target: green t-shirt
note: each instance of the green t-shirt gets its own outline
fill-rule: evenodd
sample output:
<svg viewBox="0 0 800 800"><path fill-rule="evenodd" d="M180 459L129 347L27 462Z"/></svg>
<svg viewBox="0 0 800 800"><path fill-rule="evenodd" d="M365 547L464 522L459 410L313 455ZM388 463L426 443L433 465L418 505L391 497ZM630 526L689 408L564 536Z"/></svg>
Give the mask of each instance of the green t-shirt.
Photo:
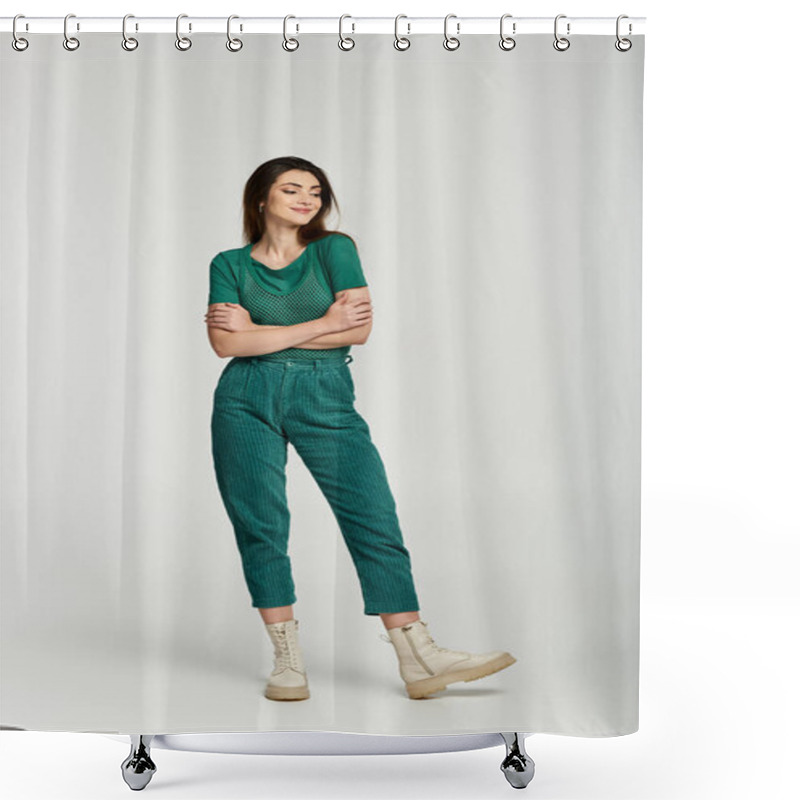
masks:
<svg viewBox="0 0 800 800"><path fill-rule="evenodd" d="M252 244L220 252L211 260L208 304L228 302L236 303L247 309L254 323L262 325L293 325L322 317L335 299L335 292L367 285L355 245L350 238L338 233L332 233L309 243L295 260L283 268L272 269L251 257ZM293 347L253 358L279 361L342 357L351 351L349 345L338 348L312 349Z"/></svg>

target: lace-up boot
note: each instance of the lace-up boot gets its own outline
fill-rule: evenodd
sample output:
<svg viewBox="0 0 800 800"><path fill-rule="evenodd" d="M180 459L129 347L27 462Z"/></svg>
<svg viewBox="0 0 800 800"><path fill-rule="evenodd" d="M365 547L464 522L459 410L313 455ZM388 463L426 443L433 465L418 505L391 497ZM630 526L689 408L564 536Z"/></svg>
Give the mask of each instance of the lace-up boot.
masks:
<svg viewBox="0 0 800 800"><path fill-rule="evenodd" d="M284 622L265 624L275 649L275 666L266 686L265 697L274 700L301 700L310 697L303 658L298 641L298 631L299 623L295 618Z"/></svg>
<svg viewBox="0 0 800 800"><path fill-rule="evenodd" d="M499 671L515 663L516 659L507 652L497 650L483 654L472 654L468 652L445 649L436 644L427 629L427 623L418 620L407 625L387 630L389 637L381 635L382 640L393 644L398 658L400 674L406 685L406 689L410 698L419 699L444 689L451 683L461 681L472 681Z"/></svg>

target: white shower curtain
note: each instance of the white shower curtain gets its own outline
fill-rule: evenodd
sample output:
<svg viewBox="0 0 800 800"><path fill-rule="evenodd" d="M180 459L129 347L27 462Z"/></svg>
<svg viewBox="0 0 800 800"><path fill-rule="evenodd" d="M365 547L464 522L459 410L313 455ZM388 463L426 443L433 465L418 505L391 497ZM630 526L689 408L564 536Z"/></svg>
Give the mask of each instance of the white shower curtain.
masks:
<svg viewBox="0 0 800 800"><path fill-rule="evenodd" d="M301 36L298 50L286 52L280 34L246 35L240 52L226 50L224 34L197 35L186 52L176 49L174 33L141 34L139 48L126 53L117 34L86 33L74 53L64 50L62 34L37 34L24 52L2 47L1 433L2 437L2 725L35 730L158 733L313 730L410 735L521 731L596 737L623 735L638 729L643 35L621 52L613 34L572 36L569 50L558 52L547 34L519 37L514 50L502 51L495 34L465 36L453 52L435 35L412 36L409 50L397 51L389 35L361 34L350 52L339 49L337 33ZM351 347L355 401L384 463L420 601L420 614L439 646L472 652L508 650L517 663L477 682L457 683L421 703L408 699L378 616L367 616L353 561L321 489L291 446L287 468L291 560L311 697L302 703L275 703L261 694L274 657L264 626L250 602L231 524L215 482L209 426L214 388L224 364L210 347L204 321L211 259L219 252L244 246L241 204L245 180L260 163L287 154L307 159L325 170L339 203L327 226L353 236L375 308L368 343Z"/></svg>

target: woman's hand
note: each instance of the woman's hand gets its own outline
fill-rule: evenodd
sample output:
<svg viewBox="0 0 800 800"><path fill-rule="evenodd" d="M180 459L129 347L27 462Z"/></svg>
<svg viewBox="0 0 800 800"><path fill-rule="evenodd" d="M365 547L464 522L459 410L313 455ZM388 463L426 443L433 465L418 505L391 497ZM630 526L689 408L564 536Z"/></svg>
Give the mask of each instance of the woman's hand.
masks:
<svg viewBox="0 0 800 800"><path fill-rule="evenodd" d="M368 324L372 318L372 303L368 300L351 301L346 291L341 297L330 306L323 317L330 325L331 332L340 332L355 327Z"/></svg>
<svg viewBox="0 0 800 800"><path fill-rule="evenodd" d="M205 321L208 326L234 332L240 332L252 330L257 327L253 322L247 309L236 303L217 303L210 306L205 315Z"/></svg>

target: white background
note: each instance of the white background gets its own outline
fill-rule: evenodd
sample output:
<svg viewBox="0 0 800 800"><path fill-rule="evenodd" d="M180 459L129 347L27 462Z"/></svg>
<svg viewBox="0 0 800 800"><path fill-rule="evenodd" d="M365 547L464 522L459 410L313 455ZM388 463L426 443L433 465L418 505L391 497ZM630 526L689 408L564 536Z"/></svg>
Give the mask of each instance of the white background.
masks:
<svg viewBox="0 0 800 800"><path fill-rule="evenodd" d="M134 6L86 0L79 7L40 1L2 13L41 16L178 16L327 16L497 16L502 14L615 18L619 14L646 17L644 136L642 600L640 731L629 736L603 740L534 734L526 742L538 770L526 794L544 799L684 800L762 796L777 800L797 797L798 778L792 769L800 743L797 639L800 596L796 572L800 520L792 495L799 487L798 359L798 177L797 67L792 36L800 21L796 5L775 3L603 2L540 3L514 8L466 0L455 6L430 0L402 7L379 0L279 5L240 1L234 6L197 0L189 6L141 1ZM482 798L508 797L512 790L499 770L503 747L442 755L321 757L238 756L152 751L158 770L146 792L169 798ZM98 734L0 732L3 796L11 798L104 798L129 795L118 768L129 748ZM10 47L10 33L2 34L0 46ZM525 597L519 599L518 614L525 616Z"/></svg>

